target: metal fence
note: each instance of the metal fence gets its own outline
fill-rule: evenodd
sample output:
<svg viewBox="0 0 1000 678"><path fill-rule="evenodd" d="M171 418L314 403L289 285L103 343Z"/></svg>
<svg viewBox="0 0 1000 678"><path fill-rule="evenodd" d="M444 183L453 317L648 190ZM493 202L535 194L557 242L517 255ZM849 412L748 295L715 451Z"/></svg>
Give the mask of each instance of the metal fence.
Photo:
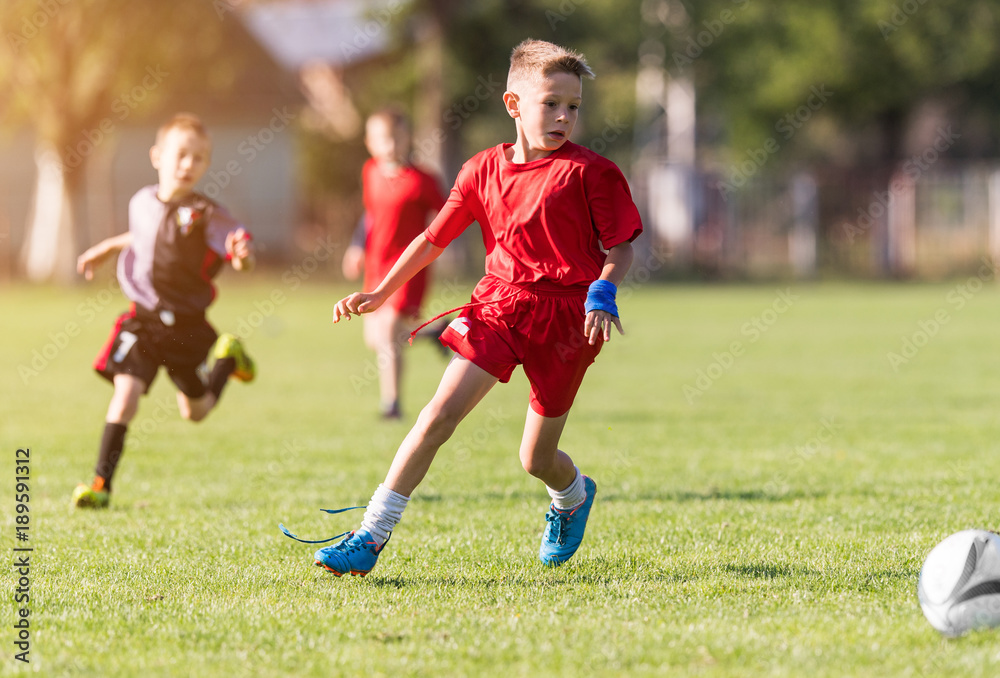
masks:
<svg viewBox="0 0 1000 678"><path fill-rule="evenodd" d="M753 177L737 188L716 175L681 166L659 165L640 169L633 178L637 199L645 208L645 221L655 243L669 253L668 267L674 274L724 278L835 277L940 279L978 269L985 260L1000 260L1000 165L938 165L919 171L913 166L859 170L821 169Z"/></svg>

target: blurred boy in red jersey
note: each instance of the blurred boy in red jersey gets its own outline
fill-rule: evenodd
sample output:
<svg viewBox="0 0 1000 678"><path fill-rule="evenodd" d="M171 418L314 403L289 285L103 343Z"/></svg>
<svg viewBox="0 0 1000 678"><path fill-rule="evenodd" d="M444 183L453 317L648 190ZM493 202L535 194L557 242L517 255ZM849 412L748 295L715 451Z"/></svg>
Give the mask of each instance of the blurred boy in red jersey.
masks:
<svg viewBox="0 0 1000 678"><path fill-rule="evenodd" d="M364 222L344 256L343 265L344 276L353 281L364 267L364 289L373 289L385 276L410 242L424 230L430 217L444 205L444 198L436 178L409 162L411 129L403 113L388 107L375 113L366 122L365 144L372 157L365 163L362 172L365 213ZM386 418L400 418L399 390L403 364L402 349L409 331L416 323L429 281L429 269L425 268L408 280L377 310L364 318L364 334L367 345L376 353L379 372L381 415Z"/></svg>

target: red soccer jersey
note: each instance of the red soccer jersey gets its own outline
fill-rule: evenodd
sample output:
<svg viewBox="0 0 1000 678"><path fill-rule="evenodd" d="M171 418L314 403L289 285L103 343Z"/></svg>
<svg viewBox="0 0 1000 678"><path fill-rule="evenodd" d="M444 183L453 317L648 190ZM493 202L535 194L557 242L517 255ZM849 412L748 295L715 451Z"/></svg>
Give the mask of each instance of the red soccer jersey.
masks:
<svg viewBox="0 0 1000 678"><path fill-rule="evenodd" d="M443 209L425 231L426 238L435 246L445 247L475 220L480 224L486 249L486 273L517 286L543 281L569 287L585 287L600 276L606 257L604 250L634 239L642 232L641 220L624 176L614 163L582 146L567 142L549 156L526 163L514 163L506 159L505 150L512 144L502 144L477 154L464 165Z"/></svg>
<svg viewBox="0 0 1000 678"><path fill-rule="evenodd" d="M362 173L364 201L368 223L365 264L365 289L371 290L382 280L411 241L424 230L429 213L439 210L445 201L438 183L431 175L413 166L402 167L396 175L386 177L372 158L365 163ZM407 315L417 315L426 282L426 271L422 271L393 295L392 305Z"/></svg>

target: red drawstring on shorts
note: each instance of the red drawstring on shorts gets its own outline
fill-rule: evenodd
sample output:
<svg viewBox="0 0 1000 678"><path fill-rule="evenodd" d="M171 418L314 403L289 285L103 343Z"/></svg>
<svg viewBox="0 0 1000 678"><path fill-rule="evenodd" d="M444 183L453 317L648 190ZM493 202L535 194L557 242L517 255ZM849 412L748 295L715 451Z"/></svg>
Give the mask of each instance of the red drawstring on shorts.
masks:
<svg viewBox="0 0 1000 678"><path fill-rule="evenodd" d="M413 340L420 330L434 322L452 313L477 306L506 300L518 294L518 290L506 296L498 299L493 299L485 301L475 302L469 302L460 306L444 312L428 320L420 325L414 330L410 334L408 342L412 347Z"/></svg>

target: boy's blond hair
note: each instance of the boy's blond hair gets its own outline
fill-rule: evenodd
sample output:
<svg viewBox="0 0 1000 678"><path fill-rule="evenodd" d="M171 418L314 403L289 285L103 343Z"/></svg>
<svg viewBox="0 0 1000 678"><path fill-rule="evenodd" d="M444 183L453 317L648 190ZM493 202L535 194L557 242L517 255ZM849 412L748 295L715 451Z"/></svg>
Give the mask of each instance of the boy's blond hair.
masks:
<svg viewBox="0 0 1000 678"><path fill-rule="evenodd" d="M507 89L512 91L518 83L544 78L555 73L567 73L578 76L581 80L585 76L589 78L595 77L582 54L546 41L531 39L527 39L515 47L511 55L509 72L507 82Z"/></svg>
<svg viewBox="0 0 1000 678"><path fill-rule="evenodd" d="M207 140L210 139L207 129L198 115L192 113L182 112L176 114L166 122L158 129L156 137L156 144L161 145L169 131L176 128L190 130Z"/></svg>

